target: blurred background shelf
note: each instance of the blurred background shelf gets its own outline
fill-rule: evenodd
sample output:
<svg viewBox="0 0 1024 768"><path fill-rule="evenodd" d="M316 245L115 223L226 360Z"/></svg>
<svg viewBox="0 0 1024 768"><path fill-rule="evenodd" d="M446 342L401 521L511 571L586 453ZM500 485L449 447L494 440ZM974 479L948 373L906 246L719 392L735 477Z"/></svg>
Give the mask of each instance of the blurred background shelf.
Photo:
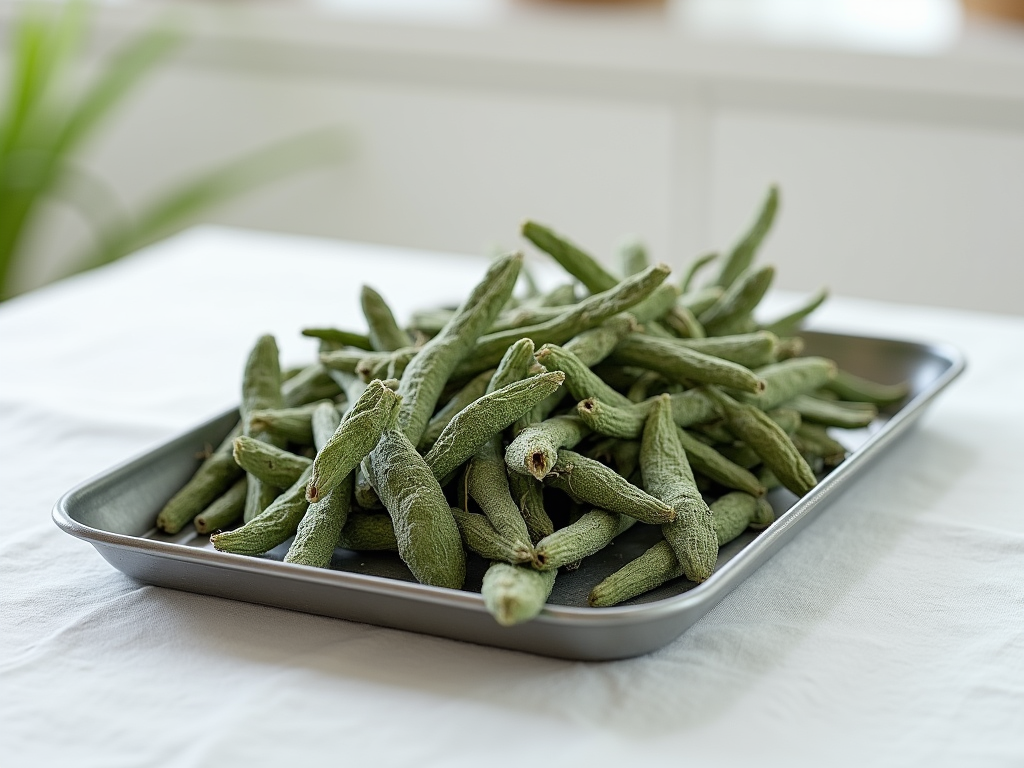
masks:
<svg viewBox="0 0 1024 768"><path fill-rule="evenodd" d="M470 253L518 245L517 224L526 216L550 223L599 255L611 259L617 241L628 232L644 236L654 257L678 265L706 250L726 247L752 214L770 182L782 186L782 211L763 258L779 266L779 288L803 291L827 285L840 294L1024 315L1024 26L964 12L955 1L831 2L707 0L622 5L484 0L297 0L203 3L125 1L100 7L92 53L97 59L119 41L170 16L187 31L188 44L132 97L87 153L86 165L130 200L239 151L320 126L341 124L350 130L353 152L347 163L277 183L208 216L213 223ZM26 284L38 284L57 271L69 244L83 237L81 223L57 213L36 236ZM14 5L4 2L3 17L9 21Z"/></svg>

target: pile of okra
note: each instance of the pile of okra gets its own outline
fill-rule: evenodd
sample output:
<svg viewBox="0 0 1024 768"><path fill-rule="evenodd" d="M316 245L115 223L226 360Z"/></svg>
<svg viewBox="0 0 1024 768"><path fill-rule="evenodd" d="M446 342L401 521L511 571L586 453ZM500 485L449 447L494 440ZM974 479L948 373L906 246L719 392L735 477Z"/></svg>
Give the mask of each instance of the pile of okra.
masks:
<svg viewBox="0 0 1024 768"><path fill-rule="evenodd" d="M464 585L467 551L491 561L481 587L486 607L504 626L529 620L542 610L559 572L573 568L633 525L661 526L659 543L591 588L588 603L610 607L679 577L700 583L713 575L720 547L750 528L764 528L775 520L765 492L781 485L800 497L847 454L826 428L864 428L877 416L877 407L905 398L906 387L865 382L822 357L802 357L798 326L826 298L823 290L788 315L762 322L753 313L774 279L772 266L755 266L755 255L774 218L779 196L773 187L749 230L726 255L697 258L676 280L664 264L651 265L638 242L622 246L619 276L551 229L528 220L521 228L524 238L557 261L572 280L546 293L535 289L518 252L497 258L460 307L420 312L402 329L379 293L365 286L360 297L368 333L332 328L302 331L321 342L318 362L282 374L273 336L259 338L244 368L239 424L159 513L157 527L173 534L192 522L220 551L259 556L291 539L285 562L328 568L335 549L396 551L420 583L457 589ZM512 295L521 280L526 294Z"/></svg>

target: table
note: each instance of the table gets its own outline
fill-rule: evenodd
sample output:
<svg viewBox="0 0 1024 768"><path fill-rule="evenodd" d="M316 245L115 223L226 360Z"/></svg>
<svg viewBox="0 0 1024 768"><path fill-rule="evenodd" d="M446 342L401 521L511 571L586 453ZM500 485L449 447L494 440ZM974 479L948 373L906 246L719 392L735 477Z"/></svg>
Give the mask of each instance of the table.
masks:
<svg viewBox="0 0 1024 768"><path fill-rule="evenodd" d="M5 533L0 541L0 763L6 766L177 766L316 764L451 766L537 762L547 765L807 765L1020 765L1024 760L1024 525L1018 475L1024 426L1024 318L833 298L814 321L818 327L954 344L966 352L969 370L926 412L919 425L794 541L679 639L656 653L617 663L568 662L148 586L113 570L91 547L58 531L48 516L55 499L73 485L233 405L245 354L258 333L275 333L286 365L310 360L316 347L298 334L303 325L360 326L356 297L362 281L376 285L403 315L418 306L459 298L484 270L484 259L216 228L201 227L117 263L0 305L0 465Z"/></svg>

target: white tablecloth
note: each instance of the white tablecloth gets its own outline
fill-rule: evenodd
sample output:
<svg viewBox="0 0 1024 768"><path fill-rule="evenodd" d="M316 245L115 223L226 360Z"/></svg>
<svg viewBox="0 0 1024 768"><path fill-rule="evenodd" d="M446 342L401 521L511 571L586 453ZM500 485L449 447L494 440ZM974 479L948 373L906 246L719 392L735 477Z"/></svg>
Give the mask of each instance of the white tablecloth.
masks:
<svg viewBox="0 0 1024 768"><path fill-rule="evenodd" d="M298 332L307 325L361 326L356 299L362 282L374 284L402 312L463 295L485 268L479 259L217 229L201 228L117 264L0 305L0 488L0 766L457 765L829 766L833 765L1024 766L1024 443L1024 319L832 298L815 321L823 327L903 338L952 342L969 356L968 371L935 402L916 428L789 545L685 634L660 651L624 662L573 663L148 586L114 571L89 545L60 532L49 519L52 504L66 489L236 403L242 362L258 333L275 333L286 365L311 360L316 346Z"/></svg>

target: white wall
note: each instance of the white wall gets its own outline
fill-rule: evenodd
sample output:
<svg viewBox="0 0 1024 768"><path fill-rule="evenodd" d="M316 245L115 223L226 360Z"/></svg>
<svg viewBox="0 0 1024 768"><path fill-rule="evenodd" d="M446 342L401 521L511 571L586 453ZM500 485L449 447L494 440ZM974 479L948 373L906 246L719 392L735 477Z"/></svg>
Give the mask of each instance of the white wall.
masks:
<svg viewBox="0 0 1024 768"><path fill-rule="evenodd" d="M517 225L527 215L549 222L606 259L626 232L643 235L656 258L678 265L705 249L727 247L747 224L770 182L782 184L783 208L764 255L779 267L778 287L808 290L823 284L848 295L1024 314L1024 215L1024 56L991 61L951 54L930 60L845 52L775 50L673 38L657 16L644 16L631 26L599 17L569 36L563 15L499 18L479 27L417 25L320 16L300 6L292 17L245 9L242 17L197 16L195 43L130 102L89 153L88 164L134 204L168 183L265 141L329 124L345 124L354 138L348 163L276 185L207 217L217 223L481 254L517 242ZM67 221L40 234L31 284L52 273L81 232ZM108 11L101 25L112 38L141 23Z"/></svg>

